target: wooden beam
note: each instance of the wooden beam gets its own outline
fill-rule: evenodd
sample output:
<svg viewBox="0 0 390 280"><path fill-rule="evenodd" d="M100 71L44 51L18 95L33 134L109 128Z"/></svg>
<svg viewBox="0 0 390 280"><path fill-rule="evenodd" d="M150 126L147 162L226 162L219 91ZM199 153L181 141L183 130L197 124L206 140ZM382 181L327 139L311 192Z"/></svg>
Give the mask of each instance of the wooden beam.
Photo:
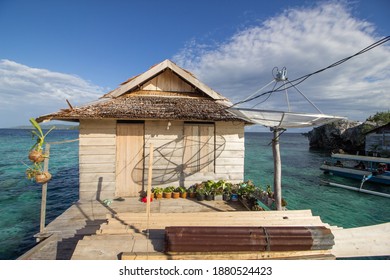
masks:
<svg viewBox="0 0 390 280"><path fill-rule="evenodd" d="M42 185L42 189L41 206L40 225L40 233L44 232L45 230L45 225L46 209L47 189L47 183L46 183ZM46 144L45 149L45 153L44 151L45 156L44 165L44 172L48 172L49 161L50 149L50 144Z"/></svg>
<svg viewBox="0 0 390 280"><path fill-rule="evenodd" d="M248 260L271 259L335 259L334 255L331 254L330 250L317 250L313 251L293 251L289 252L285 251L277 252L232 252L228 253L224 252L220 252L178 253L147 252L123 252L121 255L121 260Z"/></svg>
<svg viewBox="0 0 390 280"><path fill-rule="evenodd" d="M280 130L274 127L273 132L273 138L272 143L274 162L274 196L276 205L276 209L280 211L282 210L281 200L282 196L281 183L281 166L280 147L279 142Z"/></svg>

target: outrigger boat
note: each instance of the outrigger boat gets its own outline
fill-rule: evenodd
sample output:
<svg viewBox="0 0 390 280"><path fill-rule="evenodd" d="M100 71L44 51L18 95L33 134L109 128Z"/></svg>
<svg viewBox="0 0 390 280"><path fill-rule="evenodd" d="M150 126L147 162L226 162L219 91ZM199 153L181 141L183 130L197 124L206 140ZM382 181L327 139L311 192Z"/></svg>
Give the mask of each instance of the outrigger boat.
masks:
<svg viewBox="0 0 390 280"><path fill-rule="evenodd" d="M390 185L390 172L388 169L388 165L390 165L390 158L386 158L363 156L343 154L332 154L333 162L326 162L319 168L326 173L338 176L352 178L360 180L369 181L384 184Z"/></svg>
<svg viewBox="0 0 390 280"><path fill-rule="evenodd" d="M388 185L390 185L390 173L389 169L390 165L390 158L386 158L363 156L344 154L332 154L332 162L326 161L320 168L326 174L356 179L360 180L360 187L358 188L335 183L329 182L322 182L328 185L339 187L350 190L372 194L390 198L390 194L381 193L363 189L363 184L367 181Z"/></svg>

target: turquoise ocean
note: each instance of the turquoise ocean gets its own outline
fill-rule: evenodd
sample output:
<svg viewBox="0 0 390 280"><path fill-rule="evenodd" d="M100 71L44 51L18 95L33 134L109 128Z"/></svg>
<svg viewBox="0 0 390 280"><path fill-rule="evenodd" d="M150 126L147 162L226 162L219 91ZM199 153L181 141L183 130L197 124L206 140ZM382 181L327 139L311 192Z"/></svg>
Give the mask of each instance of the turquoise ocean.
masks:
<svg viewBox="0 0 390 280"><path fill-rule="evenodd" d="M320 180L329 180L343 184L358 186L358 182L353 180L331 177L322 173L319 168L322 162L329 159L329 155L326 151L310 150L307 138L297 133L285 133L281 136L282 180L282 195L287 201L289 209L311 209L314 215L319 215L324 222L346 228L371 225L390 221L390 199L322 185ZM41 187L26 179L24 173L26 168L23 163L29 164L27 157L28 151L33 143L30 130L14 129L0 129L0 153L4 159L0 163L0 259L5 260L15 259L36 244L33 235L39 232L41 192ZM78 199L78 141L59 145L51 144L50 171L53 176L48 188L47 209L47 222L51 221L59 215ZM258 185L265 189L268 184L272 186L273 182L273 160L271 142L273 133L246 133L245 146L245 180L251 179ZM78 139L78 130L54 130L48 137L47 142L54 142ZM385 187L367 184L367 188L390 193L390 187Z"/></svg>

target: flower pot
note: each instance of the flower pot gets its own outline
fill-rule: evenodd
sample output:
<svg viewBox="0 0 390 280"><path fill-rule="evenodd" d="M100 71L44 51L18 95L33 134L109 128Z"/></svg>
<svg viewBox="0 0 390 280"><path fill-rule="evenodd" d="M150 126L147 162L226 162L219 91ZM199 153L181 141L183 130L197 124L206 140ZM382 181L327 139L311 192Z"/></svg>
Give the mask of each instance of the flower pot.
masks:
<svg viewBox="0 0 390 280"><path fill-rule="evenodd" d="M32 150L31 152L30 150L28 157L31 160L29 161L36 162L43 162L45 158L43 154L42 155L42 151Z"/></svg>
<svg viewBox="0 0 390 280"><path fill-rule="evenodd" d="M48 172L45 172L35 175L35 181L40 184L44 184L48 182L51 178L52 177L50 173Z"/></svg>
<svg viewBox="0 0 390 280"><path fill-rule="evenodd" d="M175 199L181 198L180 197L180 192L173 192L172 194L172 198Z"/></svg>
<svg viewBox="0 0 390 280"><path fill-rule="evenodd" d="M213 198L213 195L209 194L211 195L206 195L205 198L208 202L209 201L213 200L214 196Z"/></svg>
<svg viewBox="0 0 390 280"><path fill-rule="evenodd" d="M223 199L223 195L215 195L214 198L214 200L218 201L222 201Z"/></svg>
<svg viewBox="0 0 390 280"><path fill-rule="evenodd" d="M205 199L205 195L203 194L197 194L196 197L198 201L203 201Z"/></svg>
<svg viewBox="0 0 390 280"><path fill-rule="evenodd" d="M189 192L189 197L191 198L195 198L196 197L196 193L195 192L191 192L190 194Z"/></svg>
<svg viewBox="0 0 390 280"><path fill-rule="evenodd" d="M234 202L238 201L238 194L232 194L231 197L231 201L235 201Z"/></svg>
<svg viewBox="0 0 390 280"><path fill-rule="evenodd" d="M162 193L156 193L155 196L156 199L162 199L163 195Z"/></svg>
<svg viewBox="0 0 390 280"><path fill-rule="evenodd" d="M187 192L182 192L184 193L180 193L180 197L183 198L187 198Z"/></svg>
<svg viewBox="0 0 390 280"><path fill-rule="evenodd" d="M172 196L172 192L165 192L167 193L163 193L163 197L167 199L170 199Z"/></svg>
<svg viewBox="0 0 390 280"><path fill-rule="evenodd" d="M141 202L146 203L147 203L147 197L143 197L142 199L141 197ZM153 200L153 199L151 196L149 200L150 200L151 203Z"/></svg>

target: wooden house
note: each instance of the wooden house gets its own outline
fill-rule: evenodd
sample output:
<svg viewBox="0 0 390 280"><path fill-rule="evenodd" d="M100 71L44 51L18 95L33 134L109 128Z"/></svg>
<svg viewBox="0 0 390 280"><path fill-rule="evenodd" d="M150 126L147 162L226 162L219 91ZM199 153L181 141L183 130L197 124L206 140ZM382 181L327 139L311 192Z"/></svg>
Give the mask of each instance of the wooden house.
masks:
<svg viewBox="0 0 390 280"><path fill-rule="evenodd" d="M81 200L101 199L132 196L138 196L140 191L146 188L148 172L149 148L153 142L154 152L152 186L187 186L210 179L224 179L234 182L242 181L244 174L244 126L248 123L225 110L231 103L227 99L201 82L189 72L179 67L169 60L165 60L143 73L128 80L95 102L84 106L74 107L39 117L37 121L60 120L79 122L79 183Z"/></svg>

